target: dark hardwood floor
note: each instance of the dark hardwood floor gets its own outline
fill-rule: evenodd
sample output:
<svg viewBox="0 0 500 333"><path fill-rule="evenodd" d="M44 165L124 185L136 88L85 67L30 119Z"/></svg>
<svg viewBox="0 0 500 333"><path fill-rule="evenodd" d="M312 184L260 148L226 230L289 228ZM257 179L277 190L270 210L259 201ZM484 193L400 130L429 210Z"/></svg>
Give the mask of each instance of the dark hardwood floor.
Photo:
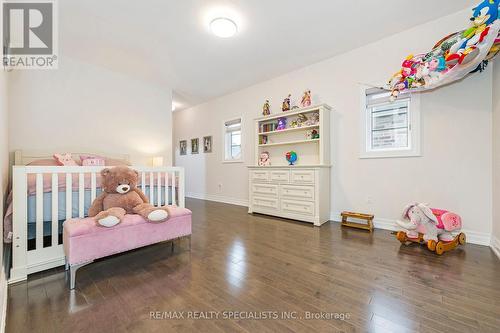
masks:
<svg viewBox="0 0 500 333"><path fill-rule="evenodd" d="M188 200L187 205L193 212L193 231L191 252L187 240L178 240L173 254L169 243L163 243L101 260L79 270L75 290L68 291L64 270L59 268L30 276L29 281L8 287L7 332L304 332L411 332L500 332L500 262L488 247L471 245L438 256L417 245L403 247L389 231L376 230L372 235L363 230L343 229L336 223L329 223L317 228L301 223L247 214L246 208L199 200ZM325 318L306 319L313 314ZM191 318L197 314L207 317L203 319Z"/></svg>

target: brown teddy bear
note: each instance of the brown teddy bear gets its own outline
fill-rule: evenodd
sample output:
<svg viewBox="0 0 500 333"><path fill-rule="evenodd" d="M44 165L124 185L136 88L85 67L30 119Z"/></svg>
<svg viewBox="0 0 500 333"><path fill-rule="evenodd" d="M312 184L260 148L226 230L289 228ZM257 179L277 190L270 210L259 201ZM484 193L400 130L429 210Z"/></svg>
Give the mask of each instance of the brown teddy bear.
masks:
<svg viewBox="0 0 500 333"><path fill-rule="evenodd" d="M108 168L101 170L103 192L96 198L89 209L89 216L94 217L98 224L107 227L111 227L117 224L121 221L125 214L138 214L147 220L153 222L162 222L168 219L169 213L167 207L156 207L149 203L148 199L141 190L137 188L138 178L138 172L125 166L118 166L110 169Z"/></svg>

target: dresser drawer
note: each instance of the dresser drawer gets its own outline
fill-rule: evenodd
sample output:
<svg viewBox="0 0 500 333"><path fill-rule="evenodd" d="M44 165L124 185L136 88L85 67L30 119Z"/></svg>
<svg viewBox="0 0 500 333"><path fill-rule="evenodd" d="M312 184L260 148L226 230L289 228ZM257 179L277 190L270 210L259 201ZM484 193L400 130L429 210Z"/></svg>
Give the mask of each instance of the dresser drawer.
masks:
<svg viewBox="0 0 500 333"><path fill-rule="evenodd" d="M272 170L274 171L270 171L270 177L271 181L280 182L289 182L290 178L290 174L289 170Z"/></svg>
<svg viewBox="0 0 500 333"><path fill-rule="evenodd" d="M254 196L252 200L252 204L255 211L259 211L259 208L267 210L278 210L279 207L277 198L265 197L256 197Z"/></svg>
<svg viewBox="0 0 500 333"><path fill-rule="evenodd" d="M314 183L315 178L314 174L315 174L314 170L292 170L291 173L291 182L294 183L310 183L308 184Z"/></svg>
<svg viewBox="0 0 500 333"><path fill-rule="evenodd" d="M256 181L268 181L269 179L269 171L265 170L253 170L251 171L250 172L250 176L251 180Z"/></svg>
<svg viewBox="0 0 500 333"><path fill-rule="evenodd" d="M283 213L303 214L304 215L314 215L314 202L309 202L283 199L282 201L281 199L281 209Z"/></svg>
<svg viewBox="0 0 500 333"><path fill-rule="evenodd" d="M253 195L259 196L260 195L277 196L278 194L278 185L268 184L263 184L255 183L253 184L252 185L252 191Z"/></svg>
<svg viewBox="0 0 500 333"><path fill-rule="evenodd" d="M286 185L282 185L281 188L281 196L286 199L287 198L295 199L314 200L314 195L315 191L313 186L308 186Z"/></svg>

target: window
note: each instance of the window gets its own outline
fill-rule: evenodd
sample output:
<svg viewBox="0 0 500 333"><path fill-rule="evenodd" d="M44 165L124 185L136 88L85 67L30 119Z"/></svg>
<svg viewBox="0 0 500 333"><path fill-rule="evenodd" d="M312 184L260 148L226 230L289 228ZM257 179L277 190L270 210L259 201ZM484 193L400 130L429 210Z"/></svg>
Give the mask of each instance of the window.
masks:
<svg viewBox="0 0 500 333"><path fill-rule="evenodd" d="M242 122L241 118L237 118L229 121L224 122L224 150L225 154L224 159L225 162L241 162L242 156Z"/></svg>
<svg viewBox="0 0 500 333"><path fill-rule="evenodd" d="M419 106L418 95L400 94L399 98L395 101L390 101L390 92L377 88L363 89L362 117L363 121L362 128L363 138L361 141L361 158L407 157L420 155L420 139Z"/></svg>

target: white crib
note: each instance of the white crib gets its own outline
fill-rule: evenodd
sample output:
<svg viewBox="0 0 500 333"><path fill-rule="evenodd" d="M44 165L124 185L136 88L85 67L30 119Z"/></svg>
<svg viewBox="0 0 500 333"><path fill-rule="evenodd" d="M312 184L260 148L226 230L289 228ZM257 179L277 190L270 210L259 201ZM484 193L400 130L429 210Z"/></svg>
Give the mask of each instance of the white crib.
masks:
<svg viewBox="0 0 500 333"><path fill-rule="evenodd" d="M64 265L64 256L62 242L59 235L60 231L61 214L65 214L65 219L73 217L84 217L87 213L85 206L88 202L85 198L86 193L90 192L90 200L93 201L98 194L97 180L103 167L73 166L23 166L15 165L13 169L12 189L13 201L12 230L13 234L12 243L12 265L9 283L13 283L27 279L27 275L62 265ZM185 206L184 188L185 190L184 169L179 167L131 167L139 172L140 186L144 193L149 192L150 202L160 207L164 203L172 203L181 207ZM35 203L35 230L35 237L31 239L32 245L28 247L28 199L29 195ZM35 191L30 194L28 190L28 175L35 175L36 182ZM49 203L43 201L50 197L51 221L44 220L44 209ZM44 190L44 177L51 177L51 191ZM51 235L44 237L44 223L51 225ZM59 207L61 191L65 193L65 207ZM61 189L60 174L65 180L65 185ZM77 204L78 206L77 214L73 213ZM72 182L77 179L78 186Z"/></svg>

